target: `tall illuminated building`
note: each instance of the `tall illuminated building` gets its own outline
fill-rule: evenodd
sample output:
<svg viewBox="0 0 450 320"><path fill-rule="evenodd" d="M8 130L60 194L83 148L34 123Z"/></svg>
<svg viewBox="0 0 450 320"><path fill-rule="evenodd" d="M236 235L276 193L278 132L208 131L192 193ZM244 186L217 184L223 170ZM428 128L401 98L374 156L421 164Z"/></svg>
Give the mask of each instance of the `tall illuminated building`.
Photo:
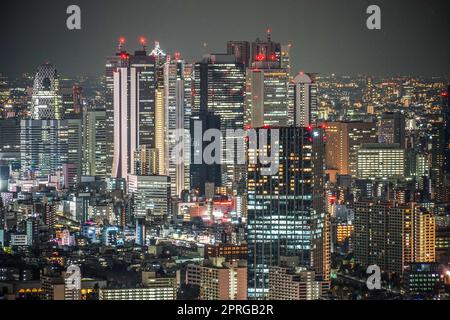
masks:
<svg viewBox="0 0 450 320"><path fill-rule="evenodd" d="M82 114L83 100L83 91L82 87L77 84L71 86L61 86L60 90L61 94L61 114L64 119L75 118L81 118Z"/></svg>
<svg viewBox="0 0 450 320"><path fill-rule="evenodd" d="M53 119L57 120L62 119L61 101L59 77L56 68L47 62L39 67L34 79L31 106L31 113L32 119L37 120L44 119L48 120Z"/></svg>
<svg viewBox="0 0 450 320"><path fill-rule="evenodd" d="M307 127L311 132L312 151L313 177L313 192L311 238L311 266L315 271L316 275L326 281L330 279L331 263L331 236L330 213L327 209L326 202L325 176L326 162L326 142L325 127Z"/></svg>
<svg viewBox="0 0 450 320"><path fill-rule="evenodd" d="M20 142L21 158L21 168L22 174L32 177L39 177L43 178L49 175L54 175L58 172L62 173L63 164L68 162L68 125L66 120L21 120Z"/></svg>
<svg viewBox="0 0 450 320"><path fill-rule="evenodd" d="M328 122L326 132L327 137L326 152L326 157L327 169L330 173L330 177L333 182L336 174L343 175L348 175L357 176L357 157L358 151L363 143L377 143L377 132L375 123L357 122Z"/></svg>
<svg viewBox="0 0 450 320"><path fill-rule="evenodd" d="M433 213L420 206L416 206L414 212L414 227L413 231L414 237L414 262L436 262L436 219Z"/></svg>
<svg viewBox="0 0 450 320"><path fill-rule="evenodd" d="M355 231L354 248L355 262L365 269L370 265L376 264L384 271L394 271L401 272L401 264L394 265L388 263L389 250L388 245L390 243L388 234L388 225L392 225L393 220L398 222L397 229L401 231L401 220L398 219L392 220L393 216L389 215L389 203L378 200L363 200L354 204L355 212ZM397 244L401 250L401 244Z"/></svg>
<svg viewBox="0 0 450 320"><path fill-rule="evenodd" d="M301 72L293 79L294 101L294 120L296 125L304 127L317 123L319 117L318 110L317 90L317 86L315 78L315 74L308 74Z"/></svg>
<svg viewBox="0 0 450 320"><path fill-rule="evenodd" d="M168 58L164 68L165 104L165 110L166 118L165 127L166 137L165 141L166 145L165 167L167 171L167 175L171 178L171 184L172 196L180 196L183 190L189 189L189 184L185 184L190 180L185 176L189 174L189 156L184 153L190 150L190 142L188 138L189 130L189 123L191 102L191 77L189 73L190 68L181 57L179 53L176 53L173 59Z"/></svg>
<svg viewBox="0 0 450 320"><path fill-rule="evenodd" d="M197 62L194 67L194 95L192 111L192 116L197 116L201 114L210 113L214 116L219 117L220 125L216 129L220 130L223 136L230 140L235 139L234 144L228 143L224 140L224 145L222 154L221 177L221 185L229 188L233 188L233 178L237 169L237 153L235 152L233 160L226 157L232 146L235 150L239 143L245 144L234 138L243 137L237 133L233 134L227 134L227 130L244 130L244 107L245 85L245 72L244 65L236 61L235 56L223 54L211 54L205 56L201 62Z"/></svg>
<svg viewBox="0 0 450 320"><path fill-rule="evenodd" d="M103 109L98 109L90 107L85 107L83 114L83 175L96 176L104 178L110 175L107 170L107 152L106 129L106 111Z"/></svg>
<svg viewBox="0 0 450 320"><path fill-rule="evenodd" d="M125 49L124 51L125 38L120 38L118 47L115 55L108 57L106 61L105 68L105 93L104 91L105 99L106 121L106 162L107 166L106 169L109 176L112 172L112 168L114 147L114 73L117 69L123 65L123 58L126 53Z"/></svg>
<svg viewBox="0 0 450 320"><path fill-rule="evenodd" d="M155 48L150 52L150 56L155 60L155 88L154 125L154 147L158 152L158 169L160 175L168 175L168 168L167 166L169 150L167 148L167 123L168 115L166 111L166 103L165 74L165 66L167 55L160 47L159 41L155 41Z"/></svg>
<svg viewBox="0 0 450 320"><path fill-rule="evenodd" d="M269 30L267 36L267 41L261 41L258 39L252 43L252 51L251 62L246 74L246 90L245 113L245 125L251 127L262 127L263 125L280 126L287 126L292 124L292 119L290 119L290 101L289 88L290 84L289 53L287 50L283 51L281 45L272 41Z"/></svg>
<svg viewBox="0 0 450 320"><path fill-rule="evenodd" d="M440 119L430 121L429 138L428 149L430 156L430 171L429 171L431 182L431 200L432 200L438 203L443 203L447 202L449 198L448 191L449 189L445 181L445 148L445 124Z"/></svg>
<svg viewBox="0 0 450 320"><path fill-rule="evenodd" d="M383 143L390 144L398 143L401 148L405 148L405 117L403 113L397 112L387 112L382 114L381 118L378 124L378 139L379 143Z"/></svg>
<svg viewBox="0 0 450 320"><path fill-rule="evenodd" d="M79 182L82 173L83 149L83 137L82 118L74 118L70 119L63 120L67 125L67 140L68 144L67 167L72 171L71 173L70 183L66 178L65 185ZM65 172L67 178L68 172Z"/></svg>
<svg viewBox="0 0 450 320"><path fill-rule="evenodd" d="M450 86L448 86L446 91L442 92L441 95L443 103L442 109L444 124L444 171L447 177L450 178Z"/></svg>
<svg viewBox="0 0 450 320"><path fill-rule="evenodd" d="M113 72L114 82L113 90L114 114L114 140L114 148L112 177L127 179L127 175L134 172L134 166L133 155L140 145L144 145L154 148L156 143L155 134L155 101L156 97L155 92L155 58L147 55L145 43L143 43L143 50L136 51L133 56L123 51L120 55L122 65Z"/></svg>
<svg viewBox="0 0 450 320"><path fill-rule="evenodd" d="M267 146L260 141L256 146L251 143L247 144L247 161L248 233L248 248L249 252L248 265L248 290L249 298L258 299L267 298L269 287L269 267L278 265L281 256L298 256L300 264L304 266L310 266L311 240L311 221L313 214L313 155L311 137L311 131L306 128L294 127L281 127L266 129L255 129L256 133L267 132ZM267 155L268 144L275 146L278 140L279 149L278 170L274 175L268 175L263 164L256 159L262 154Z"/></svg>

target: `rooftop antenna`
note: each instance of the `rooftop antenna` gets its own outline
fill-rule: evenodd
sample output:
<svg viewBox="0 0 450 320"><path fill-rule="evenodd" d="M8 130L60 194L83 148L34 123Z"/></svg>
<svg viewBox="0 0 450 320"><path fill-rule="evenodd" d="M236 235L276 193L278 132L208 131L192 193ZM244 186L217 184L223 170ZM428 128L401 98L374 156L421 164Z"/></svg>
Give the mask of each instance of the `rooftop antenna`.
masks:
<svg viewBox="0 0 450 320"><path fill-rule="evenodd" d="M267 41L270 42L271 42L271 30L269 27L267 30Z"/></svg>
<svg viewBox="0 0 450 320"><path fill-rule="evenodd" d="M139 40L139 42L141 45L143 49L143 51L146 51L147 47L146 48L147 41L145 37L143 36L141 36Z"/></svg>
<svg viewBox="0 0 450 320"><path fill-rule="evenodd" d="M166 54L160 47L160 43L159 41L155 41L155 48L151 51L150 55L153 56L157 57L166 56Z"/></svg>
<svg viewBox="0 0 450 320"><path fill-rule="evenodd" d="M126 41L125 37L120 37L119 40L118 48L118 52L123 52L124 50L124 45Z"/></svg>

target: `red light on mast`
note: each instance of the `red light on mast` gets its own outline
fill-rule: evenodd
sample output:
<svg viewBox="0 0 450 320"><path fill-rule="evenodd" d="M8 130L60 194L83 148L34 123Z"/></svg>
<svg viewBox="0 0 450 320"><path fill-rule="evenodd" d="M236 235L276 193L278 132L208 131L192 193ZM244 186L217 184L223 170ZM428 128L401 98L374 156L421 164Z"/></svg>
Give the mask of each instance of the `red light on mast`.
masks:
<svg viewBox="0 0 450 320"><path fill-rule="evenodd" d="M147 43L147 41L145 37L141 36L139 40L140 44L143 46L145 46Z"/></svg>
<svg viewBox="0 0 450 320"><path fill-rule="evenodd" d="M263 54L258 54L257 56L256 54L256 59L257 61L261 61L265 60L266 56Z"/></svg>
<svg viewBox="0 0 450 320"><path fill-rule="evenodd" d="M126 40L125 37L121 37L119 38L119 42L121 45L125 44Z"/></svg>

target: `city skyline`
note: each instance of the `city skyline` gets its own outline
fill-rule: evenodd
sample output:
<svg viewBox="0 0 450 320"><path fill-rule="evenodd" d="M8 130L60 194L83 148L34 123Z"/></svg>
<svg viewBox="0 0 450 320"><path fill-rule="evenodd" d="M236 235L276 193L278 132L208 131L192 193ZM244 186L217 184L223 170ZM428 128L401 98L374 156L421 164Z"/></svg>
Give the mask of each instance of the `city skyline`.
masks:
<svg viewBox="0 0 450 320"><path fill-rule="evenodd" d="M176 314L213 314L209 300L234 300L234 314L261 314L255 307L273 308L270 300L450 300L450 79L447 73L445 35L439 43L429 44L448 22L436 21L431 26L434 35L423 40L420 33L429 32L419 24L412 37L425 45L408 48L408 37L391 42L389 29L392 23L401 35L405 16L390 17L395 6L379 0L378 7L362 1L346 14L362 13L358 24L364 30L346 34L355 43L348 45L347 39L325 40L353 27L356 21L345 20L330 33L323 28L334 26L330 15L344 12L333 3L313 15L322 28L292 29L289 23L278 27L295 15L294 8L317 9L317 4L284 0L270 11L267 3L246 2L235 8L232 2L213 2L205 9L202 0L182 4L176 0L148 2L138 13L139 0L123 6L110 1L96 21L96 31L111 35L118 29L107 20L114 16L121 24L121 33L110 38L105 53L101 39L92 45L84 30L93 24L91 13L107 3L101 0L91 4L70 5L82 29L66 35L52 27L58 22L58 8L32 4L25 9L43 13L36 31L40 38L33 52L0 51L0 203L0 300L208 300L199 310L185 303ZM135 42L128 35L148 27L148 8L161 15L149 21L166 27L164 36L153 42L141 34ZM420 9L433 19L444 18L442 3L430 6L411 1L409 15ZM304 47L315 51L315 58L301 55L289 38L295 33L305 37ZM388 75L405 67L412 73L426 69L435 76L406 76ZM211 12L217 12L217 23L210 29L189 24L191 15L206 28ZM21 33L34 22L30 21L15 30L16 46L22 45ZM274 27L260 27L259 11L271 18ZM238 33L222 29L223 21L246 30ZM215 40L199 47L195 44L203 35ZM369 74L347 75L357 69L366 68ZM178 36L175 50L170 39L175 31ZM343 72L326 75L331 66ZM49 58L42 62L41 47ZM372 9L373 21L365 20ZM329 54L333 59L319 64ZM100 67L102 75L93 76ZM185 38L186 30L194 34Z"/></svg>

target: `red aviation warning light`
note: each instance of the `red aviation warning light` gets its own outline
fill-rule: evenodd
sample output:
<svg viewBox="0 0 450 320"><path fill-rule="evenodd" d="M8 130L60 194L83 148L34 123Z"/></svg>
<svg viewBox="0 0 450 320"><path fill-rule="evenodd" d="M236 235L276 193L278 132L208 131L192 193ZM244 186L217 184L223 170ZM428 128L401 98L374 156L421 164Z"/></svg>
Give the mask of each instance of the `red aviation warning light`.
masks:
<svg viewBox="0 0 450 320"><path fill-rule="evenodd" d="M126 40L125 37L121 37L119 38L119 42L121 45L125 44Z"/></svg>
<svg viewBox="0 0 450 320"><path fill-rule="evenodd" d="M256 56L256 60L258 61L262 61L266 59L266 58L265 54L257 54Z"/></svg>
<svg viewBox="0 0 450 320"><path fill-rule="evenodd" d="M139 39L139 43L143 46L145 46L147 43L147 41L145 37L143 36L142 35Z"/></svg>

